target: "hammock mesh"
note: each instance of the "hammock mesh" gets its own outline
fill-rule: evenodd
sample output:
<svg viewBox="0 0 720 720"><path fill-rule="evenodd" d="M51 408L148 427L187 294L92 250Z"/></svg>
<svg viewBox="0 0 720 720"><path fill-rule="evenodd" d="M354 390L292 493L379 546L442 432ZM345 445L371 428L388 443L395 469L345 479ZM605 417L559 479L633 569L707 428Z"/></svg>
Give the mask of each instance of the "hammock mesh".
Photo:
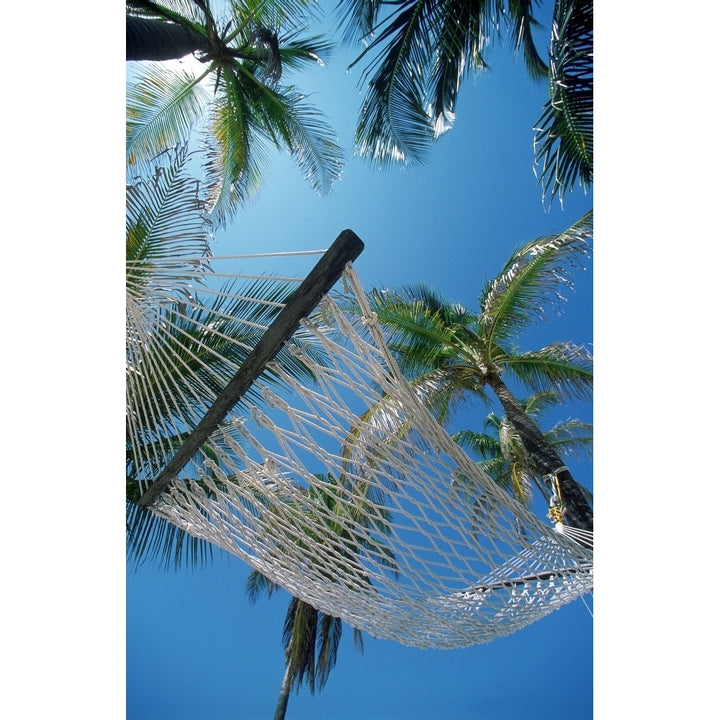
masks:
<svg viewBox="0 0 720 720"><path fill-rule="evenodd" d="M151 507L152 511L180 528L235 555L298 598L374 636L418 647L453 648L491 641L527 625L592 590L592 551L530 512L481 471L430 414L395 365L351 262L343 272L344 294L329 293L245 395ZM140 282L128 284L127 418L130 477L145 491L236 370L249 349L248 340L227 335L228 303L247 317L249 337L262 331L266 320L283 302L263 301L260 312L249 312L254 300L226 284L243 276L236 270L224 274L206 260L146 265ZM209 336L223 336L224 352L210 351ZM361 312L343 311L350 296ZM301 278L284 278L261 281L293 283Z"/></svg>

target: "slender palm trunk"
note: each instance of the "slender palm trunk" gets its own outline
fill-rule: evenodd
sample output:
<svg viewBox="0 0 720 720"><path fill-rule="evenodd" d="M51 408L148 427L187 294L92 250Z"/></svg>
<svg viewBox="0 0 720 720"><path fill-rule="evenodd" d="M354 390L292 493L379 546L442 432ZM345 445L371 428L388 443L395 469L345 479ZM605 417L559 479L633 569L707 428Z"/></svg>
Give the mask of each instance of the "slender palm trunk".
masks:
<svg viewBox="0 0 720 720"><path fill-rule="evenodd" d="M290 663L287 663L279 695L273 720L284 720L286 712L293 679L291 670Z"/></svg>
<svg viewBox="0 0 720 720"><path fill-rule="evenodd" d="M498 375L491 373L487 377L487 382L496 394L502 405L509 420L520 436L526 449L537 465L543 476L557 474L568 525L588 531L593 531L593 512L586 500L580 487L555 451L529 416L525 413L520 404Z"/></svg>
<svg viewBox="0 0 720 720"><path fill-rule="evenodd" d="M195 51L210 51L210 46L208 40L203 34L191 28L168 22L137 17L126 15L126 60L140 61L144 60L161 61L181 58Z"/></svg>

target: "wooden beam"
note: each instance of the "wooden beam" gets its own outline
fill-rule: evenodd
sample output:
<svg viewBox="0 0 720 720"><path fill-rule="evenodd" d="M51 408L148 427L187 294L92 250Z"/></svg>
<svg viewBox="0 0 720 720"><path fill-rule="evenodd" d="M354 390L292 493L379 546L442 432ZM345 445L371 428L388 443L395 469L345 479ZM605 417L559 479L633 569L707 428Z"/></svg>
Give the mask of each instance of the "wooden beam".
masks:
<svg viewBox="0 0 720 720"><path fill-rule="evenodd" d="M224 419L285 343L297 330L301 321L313 311L322 297L336 284L348 262L354 261L364 249L364 244L354 232L346 229L340 234L300 285L289 298L285 306L268 328L256 346L176 453L140 498L137 504L142 508L148 508L168 486Z"/></svg>

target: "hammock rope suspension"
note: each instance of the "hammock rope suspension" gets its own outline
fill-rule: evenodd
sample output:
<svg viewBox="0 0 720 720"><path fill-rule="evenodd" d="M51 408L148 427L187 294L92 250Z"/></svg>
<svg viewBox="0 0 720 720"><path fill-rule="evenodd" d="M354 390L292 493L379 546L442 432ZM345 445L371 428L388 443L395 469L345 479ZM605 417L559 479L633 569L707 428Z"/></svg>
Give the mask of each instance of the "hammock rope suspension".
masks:
<svg viewBox="0 0 720 720"><path fill-rule="evenodd" d="M351 261L341 267L345 295L328 291L248 386L159 487L157 483L189 437L240 370L248 354L229 333L223 307L211 312L209 296L230 275L241 281L240 266L252 262L245 258L214 258L198 265L196 280L182 267L174 289L167 270L147 271L164 279L128 288L127 416L130 480L137 482L147 507L180 528L235 555L298 598L368 634L419 647L454 648L485 642L510 634L592 590L593 552L566 528L559 532L504 491L470 459L431 415L397 368ZM204 311L187 310L180 321L172 314L180 301ZM562 523L562 500L556 480L553 507ZM247 288L227 290L222 292L250 298ZM169 320L177 321L187 333L183 341ZM209 351L222 339L222 358ZM299 258L278 255L276 261Z"/></svg>

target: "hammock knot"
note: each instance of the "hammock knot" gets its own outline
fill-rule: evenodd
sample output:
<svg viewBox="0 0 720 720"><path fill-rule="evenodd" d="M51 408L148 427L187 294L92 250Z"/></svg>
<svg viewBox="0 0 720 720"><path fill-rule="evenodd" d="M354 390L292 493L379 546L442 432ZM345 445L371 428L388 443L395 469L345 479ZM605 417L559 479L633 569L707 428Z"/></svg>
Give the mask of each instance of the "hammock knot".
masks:
<svg viewBox="0 0 720 720"><path fill-rule="evenodd" d="M262 390L263 399L269 408L278 408L286 412L289 410L289 405L270 389L266 387Z"/></svg>
<svg viewBox="0 0 720 720"><path fill-rule="evenodd" d="M271 428L272 430L273 425L260 409L256 407L252 407L251 410L252 416L254 421L258 426L263 427Z"/></svg>
<svg viewBox="0 0 720 720"><path fill-rule="evenodd" d="M374 312L370 312L365 314L362 318L362 324L367 327L377 327L378 323L378 314Z"/></svg>

